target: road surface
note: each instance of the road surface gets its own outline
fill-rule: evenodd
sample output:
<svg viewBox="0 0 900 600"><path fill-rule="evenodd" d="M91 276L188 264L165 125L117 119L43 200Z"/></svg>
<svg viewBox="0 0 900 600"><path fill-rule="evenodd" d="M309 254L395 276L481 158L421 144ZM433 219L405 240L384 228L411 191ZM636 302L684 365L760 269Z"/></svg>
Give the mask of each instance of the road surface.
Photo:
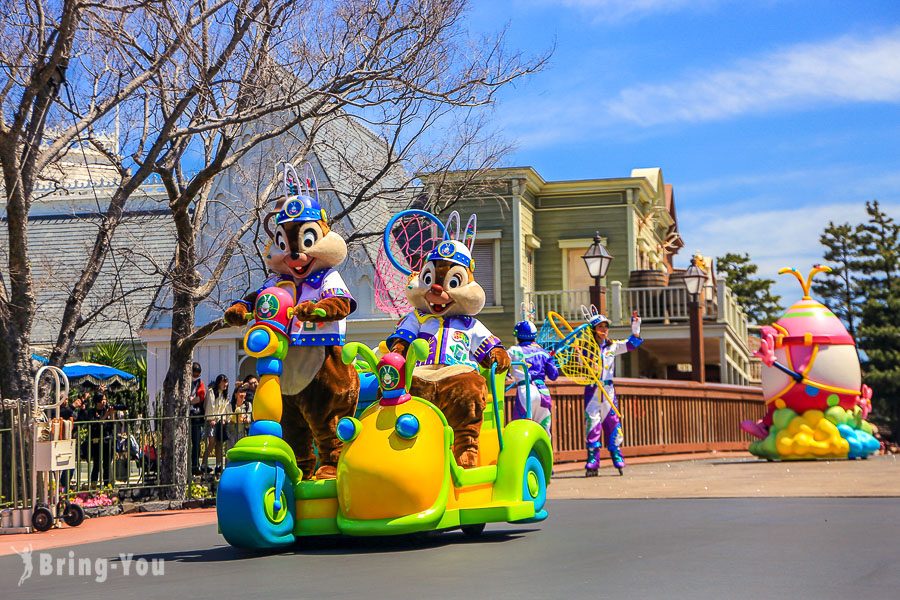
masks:
<svg viewBox="0 0 900 600"><path fill-rule="evenodd" d="M81 545L32 552L32 574L17 586L23 575L23 559L15 554L0 557L0 587L4 598L112 599L143 598L285 599L340 598L456 599L683 598L900 599L900 501L894 498L834 498L602 500L551 500L549 520L537 526L491 525L481 538L470 540L457 531L423 538L317 540L274 554L240 552L227 546L211 525ZM136 564L150 565L153 559L164 559L164 574L136 575ZM128 577L120 554L132 554ZM79 558L89 574L78 576Z"/></svg>

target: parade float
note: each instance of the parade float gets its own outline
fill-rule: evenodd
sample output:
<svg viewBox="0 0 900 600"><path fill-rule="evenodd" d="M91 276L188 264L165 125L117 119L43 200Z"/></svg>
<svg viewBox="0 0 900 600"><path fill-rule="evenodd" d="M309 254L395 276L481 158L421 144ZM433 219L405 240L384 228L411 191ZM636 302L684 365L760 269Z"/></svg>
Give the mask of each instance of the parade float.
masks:
<svg viewBox="0 0 900 600"><path fill-rule="evenodd" d="M303 472L281 426L286 414L282 386L290 350L290 333L298 318L296 285L284 279L254 294L244 345L247 354L256 358L260 382L253 405L254 420L249 433L228 452L228 462L219 484L217 500L218 529L231 545L247 548L272 548L290 545L299 537L329 535L367 536L405 534L461 528L466 535L479 535L489 522L533 523L546 519L546 490L552 470L552 449L548 432L534 421L522 419L505 424L503 390L505 375L496 362L472 367L488 394L477 432L478 451L475 464L462 464L455 455L455 430L445 413L434 403L410 393L422 364L434 355L435 345L421 335L410 339L404 354L381 347L382 357L362 344L348 343L342 347L341 361L354 366L361 383L356 414L337 419L336 434L342 445L333 478ZM404 273L408 287L419 273Z"/></svg>
<svg viewBox="0 0 900 600"><path fill-rule="evenodd" d="M855 342L837 316L827 307L810 296L812 281L816 274L831 271L828 266L815 265L805 280L795 268L780 269L779 274L792 274L799 282L803 291L803 298L791 306L775 323L761 327L760 347L756 354L763 362L761 379L766 408L765 416L759 421L743 421L740 428L759 439L750 444L749 451L756 456L770 460L865 458L877 451L880 445L873 435L873 426L865 420L871 409L872 390L862 383L859 359Z"/></svg>

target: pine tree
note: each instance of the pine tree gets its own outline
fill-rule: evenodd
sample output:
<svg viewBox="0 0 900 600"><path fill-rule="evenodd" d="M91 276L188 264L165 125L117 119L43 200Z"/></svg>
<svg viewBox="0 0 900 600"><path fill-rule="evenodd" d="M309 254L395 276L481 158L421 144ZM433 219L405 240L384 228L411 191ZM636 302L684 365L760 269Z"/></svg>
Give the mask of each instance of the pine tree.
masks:
<svg viewBox="0 0 900 600"><path fill-rule="evenodd" d="M891 427L894 439L900 439L900 323L897 318L900 313L900 228L880 207L877 200L867 204L868 220L856 229L860 245L859 252L860 290L866 299L862 306L857 342L864 355L862 364L865 382L874 390L873 402L876 418L883 418Z"/></svg>
<svg viewBox="0 0 900 600"><path fill-rule="evenodd" d="M752 263L748 254L727 253L716 259L716 266L719 274L725 277L738 302L744 309L747 314L749 322L754 324L765 323L775 320L783 310L779 303L781 297L772 294L771 287L775 281L768 279L759 279L752 276L758 272L758 266Z"/></svg>
<svg viewBox="0 0 900 600"><path fill-rule="evenodd" d="M820 237L820 242L825 248L824 263L832 268L832 272L822 274L815 280L812 288L815 296L819 299L844 321L851 335L855 338L862 299L858 282L859 258L860 245L856 228L848 223L837 225L830 222Z"/></svg>
<svg viewBox="0 0 900 600"><path fill-rule="evenodd" d="M900 226L880 208L879 201L866 202L868 220L857 227L856 238L859 249L858 269L861 274L859 282L868 299L876 298L886 299L888 295L895 293L895 287L900 269L900 243L898 237Z"/></svg>

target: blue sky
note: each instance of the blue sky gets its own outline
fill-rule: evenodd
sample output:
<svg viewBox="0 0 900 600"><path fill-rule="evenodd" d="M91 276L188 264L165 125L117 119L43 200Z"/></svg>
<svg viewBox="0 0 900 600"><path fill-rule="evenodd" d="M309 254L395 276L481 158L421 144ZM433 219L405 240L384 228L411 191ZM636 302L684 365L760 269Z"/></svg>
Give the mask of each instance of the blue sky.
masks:
<svg viewBox="0 0 900 600"><path fill-rule="evenodd" d="M491 2L475 0L470 18L474 31L492 31L508 23L509 47L537 53L557 45L548 68L503 94L496 112L497 126L518 148L505 162L509 165L531 165L547 180L628 176L632 168L661 166L666 182L674 185L681 232L687 244L677 262L683 267L693 250L715 256L728 251L749 252L763 275L778 280L776 289L789 303L800 297L799 287L775 271L784 265L803 269L822 259L817 237L829 220L859 222L863 218L865 200L877 199L900 220L900 2L894 1L568 0L514 0Z"/></svg>

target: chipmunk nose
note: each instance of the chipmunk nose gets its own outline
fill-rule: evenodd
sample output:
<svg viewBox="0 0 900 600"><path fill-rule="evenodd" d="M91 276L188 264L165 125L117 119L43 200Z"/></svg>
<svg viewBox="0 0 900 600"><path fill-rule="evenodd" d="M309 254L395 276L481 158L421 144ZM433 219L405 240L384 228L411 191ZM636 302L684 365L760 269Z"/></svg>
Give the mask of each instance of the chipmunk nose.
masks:
<svg viewBox="0 0 900 600"><path fill-rule="evenodd" d="M440 294L443 293L443 287L437 284L433 284L431 287L431 291L436 294Z"/></svg>
<svg viewBox="0 0 900 600"><path fill-rule="evenodd" d="M291 257L294 261L295 260L299 259L301 253L292 251L291 253Z"/></svg>

